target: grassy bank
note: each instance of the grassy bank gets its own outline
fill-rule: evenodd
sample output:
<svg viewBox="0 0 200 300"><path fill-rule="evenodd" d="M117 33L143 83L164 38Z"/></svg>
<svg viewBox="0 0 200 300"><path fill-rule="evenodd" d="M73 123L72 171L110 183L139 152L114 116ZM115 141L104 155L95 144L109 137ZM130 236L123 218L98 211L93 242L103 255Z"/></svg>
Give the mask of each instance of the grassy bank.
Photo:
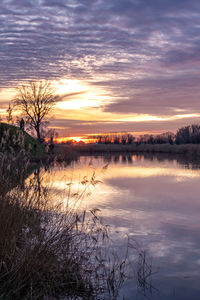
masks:
<svg viewBox="0 0 200 300"><path fill-rule="evenodd" d="M198 144L184 144L180 145L162 144L157 144L153 145L149 144L142 144L138 145L134 144L128 145L102 144L87 144L85 145L79 145L69 146L59 145L58 148L63 149L61 150L65 152L69 151L73 152L80 154L93 154L116 153L163 153L182 154L186 154L191 155L200 156L200 145Z"/></svg>
<svg viewBox="0 0 200 300"><path fill-rule="evenodd" d="M43 146L34 138L31 136L26 132L15 126L8 124L4 123L0 123L0 152L13 152L17 155L23 148L24 154L25 154L34 160L35 159L39 159L44 157L45 155L45 150Z"/></svg>

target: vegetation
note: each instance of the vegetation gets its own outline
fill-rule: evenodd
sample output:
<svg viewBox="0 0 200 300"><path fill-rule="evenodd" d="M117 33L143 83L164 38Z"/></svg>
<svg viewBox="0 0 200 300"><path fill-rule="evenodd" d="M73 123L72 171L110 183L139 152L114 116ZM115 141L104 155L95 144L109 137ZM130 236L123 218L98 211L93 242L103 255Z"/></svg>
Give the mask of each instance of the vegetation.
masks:
<svg viewBox="0 0 200 300"><path fill-rule="evenodd" d="M173 144L175 141L175 136L174 134L170 132L166 132L158 135L145 134L138 137L133 136L133 134L129 133L116 133L104 135L96 136L90 136L91 140L96 140L96 143L101 144L129 145L134 144L164 144L168 143Z"/></svg>
<svg viewBox="0 0 200 300"><path fill-rule="evenodd" d="M186 144L178 145L172 144L174 145L168 144L144 144L140 143L142 144L120 145L122 144L117 145L113 144L94 144L76 145L72 146L62 145L56 146L59 148L63 148L63 152L69 153L68 152L70 151L72 157L73 152L75 156L77 156L81 154L101 154L122 153L158 153L181 154L193 156L198 157L200 156L200 145L196 144Z"/></svg>
<svg viewBox="0 0 200 300"><path fill-rule="evenodd" d="M196 125L194 124L192 125L183 127L179 129L178 130L176 136L176 144L186 144L191 143L196 144L200 144L200 125Z"/></svg>
<svg viewBox="0 0 200 300"><path fill-rule="evenodd" d="M24 155L29 156L29 158L41 158L44 154L45 153L44 148L39 142L24 131L12 125L11 125L4 123L0 123L0 152L4 153L8 152L12 153L14 159L14 154L18 154L22 152L23 152Z"/></svg>
<svg viewBox="0 0 200 300"><path fill-rule="evenodd" d="M41 126L45 118L51 111L57 99L55 92L51 85L48 81L42 81L38 82L31 82L27 84L17 87L17 94L15 100L15 105L17 106L17 110L20 110L25 117L31 128L33 128L36 132L38 141L41 142Z"/></svg>
<svg viewBox="0 0 200 300"><path fill-rule="evenodd" d="M142 135L136 138L132 134L128 133L119 133L97 136L93 136L90 138L96 139L97 143L100 144L115 144L120 145L118 144L124 145L137 144L135 145L148 144L152 145L163 144L168 144L172 145L177 144L177 145L190 143L193 144L200 144L200 125L194 124L191 125L179 128L175 134L171 132L167 132L160 134L156 135L148 134Z"/></svg>
<svg viewBox="0 0 200 300"><path fill-rule="evenodd" d="M72 297L69 299L95 299L100 295L104 295L102 299L113 299L117 296L118 290L124 279L123 269L125 261L118 263L111 264L105 265L105 260L108 255L107 248L105 248L107 237L107 227L103 226L95 210L89 213L73 211L68 206L66 210L61 210L59 205L53 205L50 193L47 188L38 184L37 175L32 180L25 184L23 188L18 187L6 194L0 193L0 226L1 230L0 251L0 299L59 299L62 297Z"/></svg>

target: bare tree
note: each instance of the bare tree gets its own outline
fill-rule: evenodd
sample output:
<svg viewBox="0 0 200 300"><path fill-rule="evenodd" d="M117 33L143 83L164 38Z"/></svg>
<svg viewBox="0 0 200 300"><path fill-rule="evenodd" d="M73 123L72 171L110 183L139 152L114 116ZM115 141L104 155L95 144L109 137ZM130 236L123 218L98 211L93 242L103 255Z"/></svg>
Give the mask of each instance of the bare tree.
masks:
<svg viewBox="0 0 200 300"><path fill-rule="evenodd" d="M31 127L35 129L37 135L37 139L41 142L41 125L45 118L51 111L58 97L55 95L55 91L49 81L41 81L37 82L31 82L17 87L17 94L15 100L15 104L22 113L26 118Z"/></svg>

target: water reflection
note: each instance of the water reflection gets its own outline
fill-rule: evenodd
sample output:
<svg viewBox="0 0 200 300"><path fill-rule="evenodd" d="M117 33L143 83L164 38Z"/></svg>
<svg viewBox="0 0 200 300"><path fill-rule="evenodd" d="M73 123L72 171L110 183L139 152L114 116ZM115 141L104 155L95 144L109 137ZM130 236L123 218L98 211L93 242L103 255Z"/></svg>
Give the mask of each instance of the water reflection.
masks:
<svg viewBox="0 0 200 300"><path fill-rule="evenodd" d="M144 160L163 163L164 162L174 162L174 163L184 167L184 168L195 169L199 169L200 167L200 160L195 156L190 155L190 156L179 154L180 155L169 153L149 153L130 155L132 154L124 154L116 153L118 154L114 154L96 155L92 157L96 159L101 158L106 163L112 163L117 164L122 162L123 163L127 163L131 164L135 161L144 161Z"/></svg>
<svg viewBox="0 0 200 300"><path fill-rule="evenodd" d="M153 259L153 264L156 272L153 276L153 285L157 290L153 289L152 299L174 299L178 300L191 299L199 299L200 289L199 285L200 275L199 267L200 263L200 228L199 217L200 207L199 194L200 164L193 158L171 155L154 155L150 154L140 155L114 155L81 157L79 161L64 168L56 165L53 170L53 177L46 174L46 181L53 179L51 188L58 191L67 190L69 186L67 184L71 182L70 191L73 194L80 191L80 185L83 178L90 179L93 173L100 182L96 186L91 186L85 197L79 202L80 209L89 209L100 208L104 221L111 226L113 241L120 252L124 246L124 239L127 234L139 243L149 254ZM121 294L127 299L143 299L146 295L137 292L137 285L128 280ZM74 198L65 196L63 202L74 206Z"/></svg>

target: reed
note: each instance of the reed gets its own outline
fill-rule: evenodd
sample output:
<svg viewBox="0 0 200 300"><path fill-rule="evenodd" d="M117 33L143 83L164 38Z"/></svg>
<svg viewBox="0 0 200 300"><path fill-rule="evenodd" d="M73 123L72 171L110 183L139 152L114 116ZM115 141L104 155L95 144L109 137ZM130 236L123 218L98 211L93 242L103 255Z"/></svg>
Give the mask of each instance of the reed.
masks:
<svg viewBox="0 0 200 300"><path fill-rule="evenodd" d="M178 154L191 155L200 156L200 145L198 144L183 144L179 145L163 144L139 144L141 145L134 144L126 145L118 144L120 145L110 144L86 144L86 145L64 146L60 146L58 147L63 147L63 151L70 151L70 152L74 151L79 154L93 154L116 153L161 153Z"/></svg>
<svg viewBox="0 0 200 300"><path fill-rule="evenodd" d="M0 230L1 234L0 245L0 299L57 299L61 297L71 297L83 299L96 299L100 295L104 295L105 299L114 299L118 293L118 290L123 282L124 276L118 271L123 269L121 263L116 264L112 264L112 253L108 253L106 245L108 241L108 227L103 225L98 215L98 210L87 211L75 211L69 207L62 211L60 204L54 205L47 188L38 185L37 179L35 177L22 187L24 188L17 187L13 189L6 194L1 193L0 200ZM107 262L104 261L107 256Z"/></svg>
<svg viewBox="0 0 200 300"><path fill-rule="evenodd" d="M21 151L17 154L12 148L7 151L2 151L0 155L0 178L1 182L0 191L0 230L1 234L0 245L0 300L15 299L62 299L97 299L100 295L105 299L116 299L119 290L124 280L125 275L121 272L124 262L112 263L114 254L108 251L108 226L104 225L98 215L98 210L84 211L68 207L63 208L61 195L53 193L51 188L44 185L37 169L30 178L26 179L30 163L23 149L23 141L21 141ZM79 199L85 195L87 187L98 183L94 173L91 178L81 182L84 188L75 198Z"/></svg>

